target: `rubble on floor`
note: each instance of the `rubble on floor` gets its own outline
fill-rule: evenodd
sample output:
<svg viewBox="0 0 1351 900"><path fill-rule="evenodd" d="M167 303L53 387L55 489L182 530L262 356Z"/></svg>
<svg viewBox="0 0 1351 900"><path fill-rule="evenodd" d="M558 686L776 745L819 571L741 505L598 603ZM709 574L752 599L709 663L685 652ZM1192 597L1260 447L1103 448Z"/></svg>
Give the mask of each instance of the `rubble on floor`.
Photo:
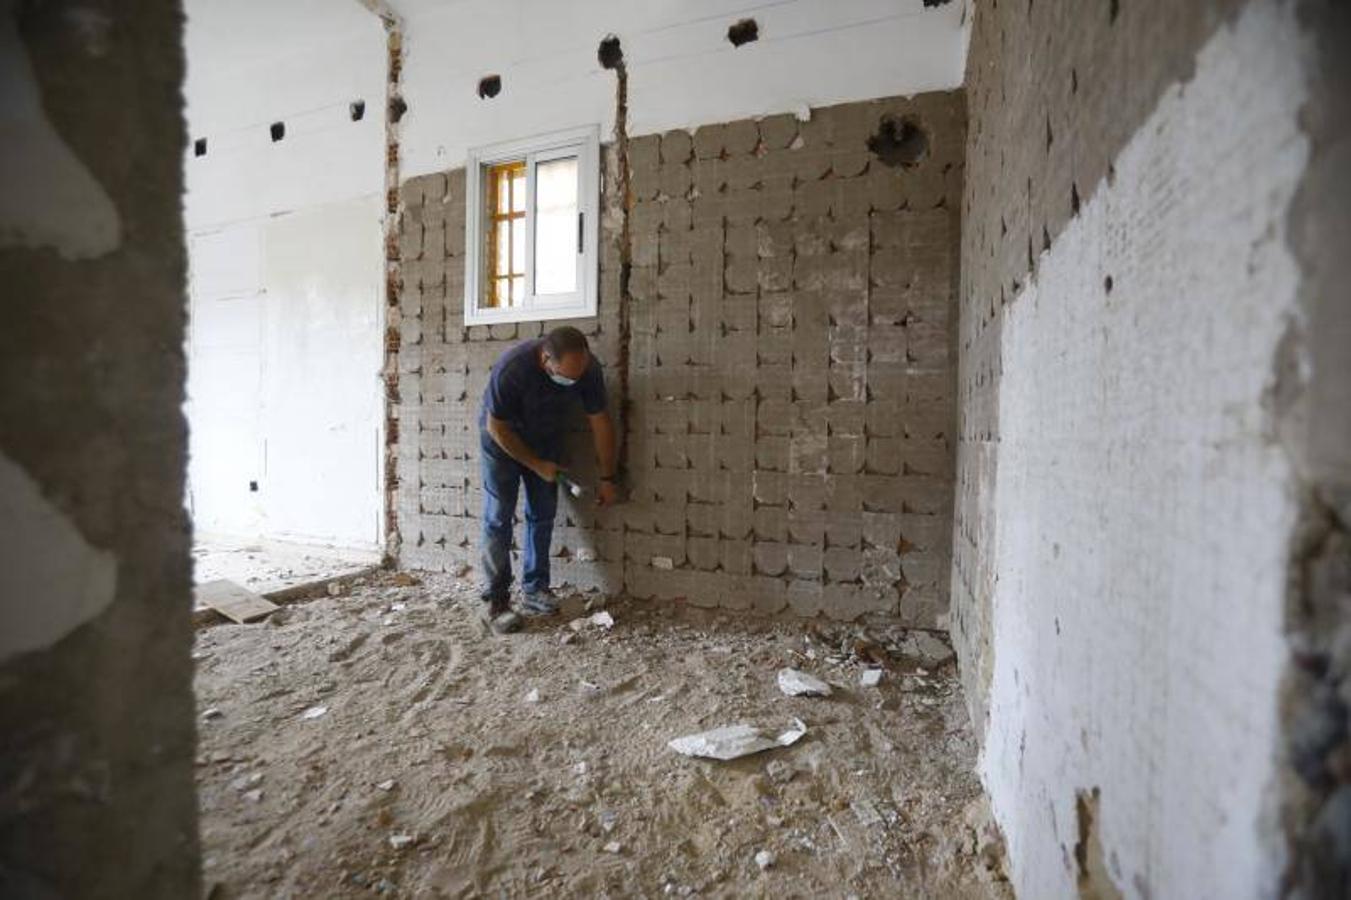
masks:
<svg viewBox="0 0 1351 900"><path fill-rule="evenodd" d="M983 797L974 775L975 745L954 673L937 649L885 625L813 627L791 622L759 622L653 604L566 600L561 616L532 621L520 635L494 636L480 623L472 586L446 575L422 574L414 583L387 572L343 595L286 606L256 625L212 624L197 635L199 704L219 713L201 724L198 765L205 877L216 898L291 896L712 896L1007 897L997 855L973 813ZM725 762L672 754L668 741L732 723L756 723L773 739L797 718L807 732L788 747ZM831 697L784 696L776 681L782 668L795 668L832 686ZM890 674L873 688L860 685L861 674L885 667ZM614 622L609 627L586 619L601 610Z"/></svg>

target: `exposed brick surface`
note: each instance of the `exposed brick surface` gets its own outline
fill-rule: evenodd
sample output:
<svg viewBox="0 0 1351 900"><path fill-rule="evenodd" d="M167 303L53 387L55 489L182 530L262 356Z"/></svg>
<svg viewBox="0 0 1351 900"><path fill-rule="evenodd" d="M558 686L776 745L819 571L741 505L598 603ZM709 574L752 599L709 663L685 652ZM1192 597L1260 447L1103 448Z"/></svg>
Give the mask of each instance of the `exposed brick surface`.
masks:
<svg viewBox="0 0 1351 900"><path fill-rule="evenodd" d="M817 110L809 123L779 115L634 138L628 143L631 176L628 470L630 502L605 514L564 504L555 538L557 582L736 610L850 618L873 612L931 627L946 609L950 548L954 422L954 337L964 110L960 92L850 104ZM400 311L399 510L403 563L444 569L476 562L478 535L478 446L475 419L487 371L512 342L542 333L538 323L465 329L462 318L464 175L458 171L406 181L399 247L405 273ZM604 362L618 358L618 225L604 222L600 316L580 323ZM929 133L930 153L912 168L884 166L865 145L884 115L913 118ZM585 425L580 419L567 462L586 480L595 466Z"/></svg>

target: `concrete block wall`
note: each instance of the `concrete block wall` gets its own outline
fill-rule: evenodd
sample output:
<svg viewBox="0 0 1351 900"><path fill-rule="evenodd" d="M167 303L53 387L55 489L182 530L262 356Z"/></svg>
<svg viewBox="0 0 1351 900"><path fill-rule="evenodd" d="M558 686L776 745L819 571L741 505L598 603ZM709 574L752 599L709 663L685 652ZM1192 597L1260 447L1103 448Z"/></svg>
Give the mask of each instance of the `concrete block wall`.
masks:
<svg viewBox="0 0 1351 900"><path fill-rule="evenodd" d="M465 183L463 168L409 179L401 187L399 253L402 283L396 287L399 302L389 311L387 341L396 346L399 374L395 408L397 456L395 498L401 564L418 568L454 571L466 566L477 568L482 504L477 416L488 373L499 356L517 342L541 336L544 329L540 322L473 326L464 325ZM619 591L623 580L623 520L616 512L561 496L553 549L554 580L584 589ZM601 226L599 317L592 319L556 321L548 326L573 325L586 333L598 358L610 364L619 357L619 231L617 218L608 209ZM586 424L579 416L567 441L569 464L583 479L595 480L595 461ZM603 181L614 185L615 158L609 147L602 152ZM606 369L607 389L612 400L620 395L614 365ZM514 554L515 571L519 577L520 555Z"/></svg>
<svg viewBox="0 0 1351 900"><path fill-rule="evenodd" d="M878 613L933 628L947 611L955 411L953 342L964 122L962 94L945 92L822 108L804 122L788 114L630 138L629 297L628 384L621 387L613 364L607 371L612 400L627 392L627 504L609 512L567 506L555 539L557 581L734 610L845 618ZM400 307L399 512L403 564L447 568L475 563L479 512L475 416L489 366L512 342L541 333L537 324L463 329L463 172L413 178L404 185L403 289ZM601 360L619 359L620 203L613 190L618 160L606 150L600 316L575 324L591 335ZM869 148L885 121L913 123L925 134L928 146L913 165L888 165ZM587 475L592 455L583 425L568 460Z"/></svg>

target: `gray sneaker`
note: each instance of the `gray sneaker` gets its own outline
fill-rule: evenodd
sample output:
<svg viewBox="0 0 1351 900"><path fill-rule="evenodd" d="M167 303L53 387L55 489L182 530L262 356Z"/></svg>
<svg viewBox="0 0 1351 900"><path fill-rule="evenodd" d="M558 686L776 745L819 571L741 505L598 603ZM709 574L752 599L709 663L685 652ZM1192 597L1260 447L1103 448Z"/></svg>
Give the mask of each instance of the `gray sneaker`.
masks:
<svg viewBox="0 0 1351 900"><path fill-rule="evenodd" d="M520 606L521 613L528 617L540 617L556 615L560 609L557 600L550 590L539 591L524 593Z"/></svg>
<svg viewBox="0 0 1351 900"><path fill-rule="evenodd" d="M523 624L520 617L512 611L509 602L505 599L489 601L484 604L483 615L484 621L495 634L509 634L520 630Z"/></svg>

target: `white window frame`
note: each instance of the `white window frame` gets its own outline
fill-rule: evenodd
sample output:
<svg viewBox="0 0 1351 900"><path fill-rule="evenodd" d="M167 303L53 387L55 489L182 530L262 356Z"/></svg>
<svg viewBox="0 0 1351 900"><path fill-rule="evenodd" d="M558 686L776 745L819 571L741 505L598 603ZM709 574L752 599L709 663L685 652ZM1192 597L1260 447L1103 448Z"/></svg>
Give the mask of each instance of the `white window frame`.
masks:
<svg viewBox="0 0 1351 900"><path fill-rule="evenodd" d="M597 315L599 264L599 125L594 125L470 149L466 163L466 257L464 315L466 324L475 325L593 317ZM570 294L537 296L535 290L534 252L535 210L535 175L537 163L574 155L578 158L580 237L582 246L578 256L578 290ZM480 306L486 279L485 180L488 167L512 160L526 161L526 259L524 297L520 307L495 309Z"/></svg>

